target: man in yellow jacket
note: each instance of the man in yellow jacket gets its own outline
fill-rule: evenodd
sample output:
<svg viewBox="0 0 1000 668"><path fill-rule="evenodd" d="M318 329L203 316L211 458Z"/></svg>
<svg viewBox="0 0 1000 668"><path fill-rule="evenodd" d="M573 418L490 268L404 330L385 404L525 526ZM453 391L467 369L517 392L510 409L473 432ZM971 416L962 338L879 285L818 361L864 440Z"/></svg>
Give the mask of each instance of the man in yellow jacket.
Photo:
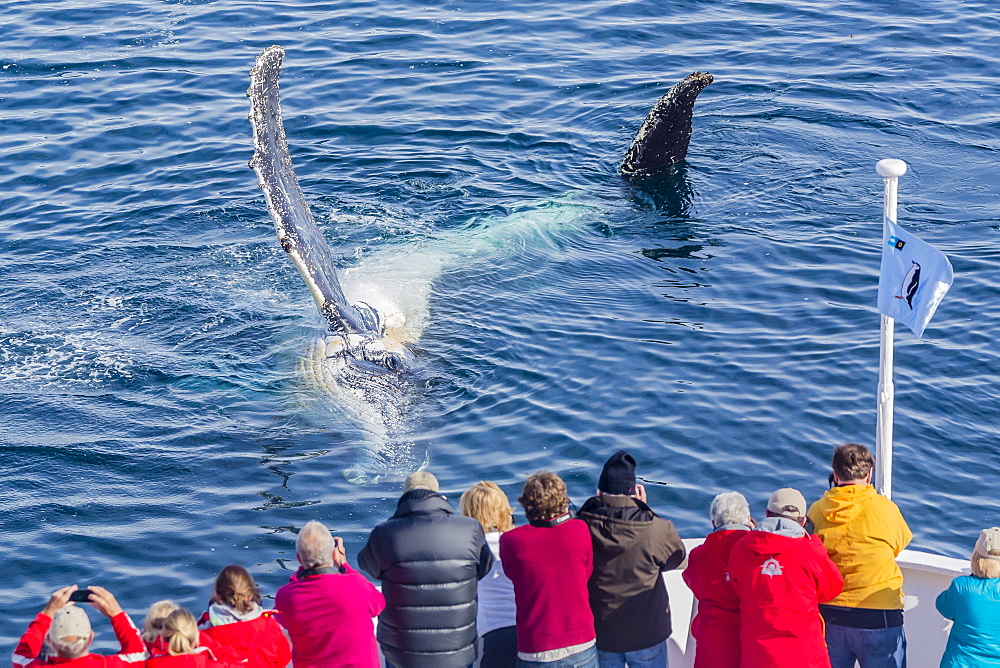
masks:
<svg viewBox="0 0 1000 668"><path fill-rule="evenodd" d="M863 445L847 444L836 447L832 462L832 487L811 506L808 514L831 559L838 567L844 579L844 588L840 595L819 607L826 624L826 637L832 668L853 668L856 659L862 668L905 668L906 643L903 631L903 575L894 558L911 542L912 535L898 508L891 500L877 494L871 480L875 462L871 452Z"/></svg>

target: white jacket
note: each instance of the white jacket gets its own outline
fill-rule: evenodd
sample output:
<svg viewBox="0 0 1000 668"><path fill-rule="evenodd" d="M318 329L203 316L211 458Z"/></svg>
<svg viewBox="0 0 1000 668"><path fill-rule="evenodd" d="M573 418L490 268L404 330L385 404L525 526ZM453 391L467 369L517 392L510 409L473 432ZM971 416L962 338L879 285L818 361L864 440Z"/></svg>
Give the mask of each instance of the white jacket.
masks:
<svg viewBox="0 0 1000 668"><path fill-rule="evenodd" d="M499 555L499 540L502 533L496 531L486 533L486 541L494 555L494 562L490 571L478 584L478 598L477 631L480 636L497 629L515 625L515 606L513 586L509 578L505 575Z"/></svg>

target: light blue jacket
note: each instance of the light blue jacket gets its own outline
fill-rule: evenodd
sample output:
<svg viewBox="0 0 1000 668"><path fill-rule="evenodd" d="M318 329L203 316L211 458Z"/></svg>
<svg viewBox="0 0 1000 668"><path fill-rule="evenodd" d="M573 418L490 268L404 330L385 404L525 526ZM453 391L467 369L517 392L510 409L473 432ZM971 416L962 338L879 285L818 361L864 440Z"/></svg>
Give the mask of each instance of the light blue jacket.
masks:
<svg viewBox="0 0 1000 668"><path fill-rule="evenodd" d="M1000 666L1000 578L986 579L973 576L961 576L954 579L949 588L938 596L936 602L937 610L946 618L954 621L941 664L941 668L958 668L990 666Z"/></svg>

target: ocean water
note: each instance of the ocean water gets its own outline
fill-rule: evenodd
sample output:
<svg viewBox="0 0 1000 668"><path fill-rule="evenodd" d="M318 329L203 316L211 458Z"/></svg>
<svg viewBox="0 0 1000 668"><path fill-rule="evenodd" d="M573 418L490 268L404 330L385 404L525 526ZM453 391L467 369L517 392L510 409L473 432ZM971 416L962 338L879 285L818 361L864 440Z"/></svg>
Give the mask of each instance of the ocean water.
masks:
<svg viewBox="0 0 1000 668"><path fill-rule="evenodd" d="M344 537L352 561L372 526L392 514L406 468L427 465L452 499L480 478L495 480L514 500L525 477L543 467L563 474L578 505L592 492L603 461L619 447L635 454L653 506L691 537L708 532L707 503L721 490L740 489L759 515L771 490L790 484L813 500L824 490L832 446L849 440L873 445L878 356L877 280L883 191L874 162L896 156L910 165L899 186L899 222L950 256L956 282L921 340L897 326L894 494L922 550L964 558L981 528L1000 524L996 496L1000 370L1000 214L998 210L1000 19L992 2L644 2L294 1L290 2L9 0L0 14L0 421L3 615L0 636L10 648L52 590L69 583L106 585L139 620L149 603L169 596L200 612L220 567L245 564L269 596L294 570L294 531L315 517ZM413 307L415 374L392 430L315 387L299 371L321 325L310 295L278 244L249 160L248 73L258 53L272 43L286 48L281 101L293 161L312 210L346 278ZM687 163L655 182L637 187L616 176L617 163L649 108L673 83L696 69L717 77L698 100ZM387 466L362 485L343 473L372 452Z"/></svg>

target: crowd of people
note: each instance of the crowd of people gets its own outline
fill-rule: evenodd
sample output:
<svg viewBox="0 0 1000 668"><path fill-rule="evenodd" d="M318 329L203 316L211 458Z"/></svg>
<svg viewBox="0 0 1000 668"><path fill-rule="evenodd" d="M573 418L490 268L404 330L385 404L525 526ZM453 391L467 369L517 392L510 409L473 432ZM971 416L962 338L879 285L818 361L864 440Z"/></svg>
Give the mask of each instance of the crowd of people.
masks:
<svg viewBox="0 0 1000 668"><path fill-rule="evenodd" d="M650 509L631 454L619 450L604 464L596 492L574 515L563 479L545 471L529 476L518 499L528 523L515 527L513 508L502 490L492 482L478 482L460 496L458 513L440 492L437 478L423 470L408 476L393 516L374 528L357 558L359 569L381 584L381 591L348 563L343 542L317 520L303 526L296 538L297 572L276 592L274 610L265 610L256 583L244 568L230 564L218 574L208 609L200 618L169 599L152 604L139 631L111 593L100 586L60 588L31 623L13 653L14 666L133 666L144 663L153 668L284 668L379 667L381 650L387 668L516 667L523 668L666 668L671 606L661 573L683 566L683 578L699 601L692 627L696 668L832 667L906 667L906 641L903 629L903 576L894 559L913 537L897 506L870 485L875 461L866 447L849 443L834 450L829 490L809 507L799 491L785 487L770 495L764 519L755 522L746 499L736 491L719 494L710 504L711 534L688 554L672 523ZM971 557L971 575L958 577L936 600L938 611L954 623L941 666L1000 665L1000 527L982 531ZM110 657L89 652L94 635L87 612L78 603L85 602L109 619L122 651Z"/></svg>

